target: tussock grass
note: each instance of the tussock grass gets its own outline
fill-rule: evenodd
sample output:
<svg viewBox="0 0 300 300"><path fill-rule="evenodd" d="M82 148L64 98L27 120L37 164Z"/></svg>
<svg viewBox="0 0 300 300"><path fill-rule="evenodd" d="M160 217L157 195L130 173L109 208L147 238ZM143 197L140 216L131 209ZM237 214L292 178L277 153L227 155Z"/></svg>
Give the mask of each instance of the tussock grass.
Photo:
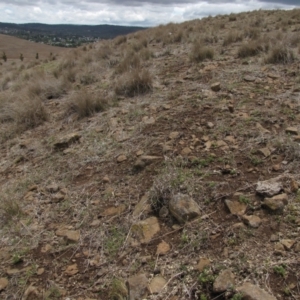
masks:
<svg viewBox="0 0 300 300"><path fill-rule="evenodd" d="M40 98L36 97L32 97L20 95L12 94L5 102L1 101L0 122L12 122L15 126L15 131L22 132L28 129L33 128L40 125L44 122L48 120L49 116L47 111Z"/></svg>
<svg viewBox="0 0 300 300"><path fill-rule="evenodd" d="M125 56L116 69L116 72L120 74L131 70L140 68L140 60L139 56L135 53L131 51L129 51Z"/></svg>
<svg viewBox="0 0 300 300"><path fill-rule="evenodd" d="M233 43L235 43L243 40L243 36L242 33L235 30L233 30L229 32L225 37L223 42L223 46L227 46Z"/></svg>
<svg viewBox="0 0 300 300"><path fill-rule="evenodd" d="M206 59L208 59L212 60L214 56L214 52L212 48L207 48L209 47L202 46L200 42L195 42L192 47L190 55L190 60L193 62L200 62Z"/></svg>
<svg viewBox="0 0 300 300"><path fill-rule="evenodd" d="M140 71L142 70L134 70L134 71L126 73L117 80L115 86L115 91L117 95L122 95L130 97L133 97L140 94L144 94L150 92L152 89L152 78L149 72L146 70Z"/></svg>
<svg viewBox="0 0 300 300"><path fill-rule="evenodd" d="M108 105L108 101L98 95L93 94L87 90L83 89L77 93L72 96L68 104L68 111L73 111L77 113L78 117L78 118L82 118L90 116L97 112L104 111Z"/></svg>
<svg viewBox="0 0 300 300"><path fill-rule="evenodd" d="M265 62L265 63L270 64L285 64L293 62L295 59L295 57L293 51L288 49L288 48L283 45L278 45L273 48L268 56L266 57Z"/></svg>
<svg viewBox="0 0 300 300"><path fill-rule="evenodd" d="M242 44L239 48L237 53L239 58L244 58L257 55L261 52L265 52L268 51L269 47L268 43L267 43L264 45L263 41L250 41L250 42Z"/></svg>

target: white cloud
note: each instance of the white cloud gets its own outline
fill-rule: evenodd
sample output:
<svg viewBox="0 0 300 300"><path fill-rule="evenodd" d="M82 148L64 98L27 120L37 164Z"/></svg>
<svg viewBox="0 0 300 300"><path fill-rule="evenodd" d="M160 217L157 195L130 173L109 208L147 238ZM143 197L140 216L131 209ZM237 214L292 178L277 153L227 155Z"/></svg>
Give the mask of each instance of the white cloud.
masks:
<svg viewBox="0 0 300 300"><path fill-rule="evenodd" d="M29 0L25 1L15 0L3 0L0 4L0 8L1 22L25 23L32 22L36 22L52 24L109 24L130 25L153 26L170 22L179 22L211 15L234 13L262 8L265 9L270 9L278 7L285 8L291 8L293 7L285 4L289 1L281 1L274 0L272 4L270 0L253 0L249 1L233 0L224 0L202 1L190 0L186 1L178 0L163 1L164 4L157 4L163 2L158 0L139 1L133 0L108 0L100 1L94 0L76 1L64 0L60 1L54 0ZM167 4L172 2L172 6Z"/></svg>

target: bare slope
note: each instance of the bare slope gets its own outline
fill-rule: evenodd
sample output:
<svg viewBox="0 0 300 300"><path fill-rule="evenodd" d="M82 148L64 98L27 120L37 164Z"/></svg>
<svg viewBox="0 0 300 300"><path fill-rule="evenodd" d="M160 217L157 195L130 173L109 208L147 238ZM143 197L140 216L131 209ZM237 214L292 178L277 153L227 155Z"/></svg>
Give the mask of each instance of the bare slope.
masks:
<svg viewBox="0 0 300 300"><path fill-rule="evenodd" d="M1 123L0 196L0 292L3 299L229 299L299 299L300 204L299 187L300 94L299 51L300 10L288 11L263 11L196 20L178 25L169 24L74 51L66 58L41 64L16 66L3 62L1 69L0 119Z"/></svg>
<svg viewBox="0 0 300 300"><path fill-rule="evenodd" d="M32 60L36 59L36 54L39 53L39 59L49 59L51 53L51 56L56 56L66 52L68 50L64 48L56 47L28 41L11 36L0 34L0 47L1 59L2 57L2 53L5 52L8 60L15 59L19 59L22 53L25 61Z"/></svg>

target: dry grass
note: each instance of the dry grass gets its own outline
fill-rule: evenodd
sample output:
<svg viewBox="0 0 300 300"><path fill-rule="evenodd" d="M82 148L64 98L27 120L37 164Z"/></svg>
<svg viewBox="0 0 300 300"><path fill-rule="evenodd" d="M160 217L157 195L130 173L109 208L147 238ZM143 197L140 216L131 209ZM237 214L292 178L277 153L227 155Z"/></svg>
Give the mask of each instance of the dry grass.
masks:
<svg viewBox="0 0 300 300"><path fill-rule="evenodd" d="M250 42L242 44L239 48L237 53L239 58L244 58L253 56L257 55L261 52L265 52L268 51L269 47L269 45L268 44L264 45L263 41L250 41Z"/></svg>
<svg viewBox="0 0 300 300"><path fill-rule="evenodd" d="M28 129L33 128L42 124L43 122L48 120L49 116L47 111L40 98L36 97L30 97L27 95L20 95L18 92L18 95L14 94L9 95L5 102L1 101L2 106L0 116L0 122L12 122L15 127L15 131L22 132Z"/></svg>
<svg viewBox="0 0 300 300"><path fill-rule="evenodd" d="M135 71L126 73L120 78L117 81L115 85L115 91L117 95L125 95L123 96L133 97L140 94L144 94L150 92L152 89L152 78L149 72L146 70L140 71L142 70L133 70Z"/></svg>
<svg viewBox="0 0 300 300"><path fill-rule="evenodd" d="M212 48L210 48L203 46L202 45L200 42L195 42L192 47L190 55L190 60L193 62L200 62L206 59L208 59L212 60L214 56L214 52Z"/></svg>
<svg viewBox="0 0 300 300"><path fill-rule="evenodd" d="M140 60L139 56L135 53L131 51L128 51L127 53L116 69L116 72L120 74L131 70L140 68Z"/></svg>
<svg viewBox="0 0 300 300"><path fill-rule="evenodd" d="M276 46L272 49L270 54L266 57L265 62L269 64L285 64L293 62L295 59L295 57L293 51L288 49L288 48L283 45L279 45L277 46Z"/></svg>
<svg viewBox="0 0 300 300"><path fill-rule="evenodd" d="M72 96L71 99L68 104L68 111L75 111L78 116L78 118L82 118L90 116L97 112L104 111L108 105L108 101L98 95L93 94L87 90L83 89L77 93Z"/></svg>
<svg viewBox="0 0 300 300"><path fill-rule="evenodd" d="M243 35L239 31L233 30L229 32L225 37L223 42L223 46L227 46L233 43L235 43L243 40Z"/></svg>

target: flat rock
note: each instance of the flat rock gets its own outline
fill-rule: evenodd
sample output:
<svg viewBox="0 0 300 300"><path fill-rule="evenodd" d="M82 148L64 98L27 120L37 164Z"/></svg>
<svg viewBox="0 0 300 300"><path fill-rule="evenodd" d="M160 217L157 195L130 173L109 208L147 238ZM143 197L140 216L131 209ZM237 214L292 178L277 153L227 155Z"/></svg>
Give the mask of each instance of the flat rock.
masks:
<svg viewBox="0 0 300 300"><path fill-rule="evenodd" d="M225 200L225 203L231 214L236 215L243 215L245 212L247 208L247 204L243 203L242 203L238 201Z"/></svg>
<svg viewBox="0 0 300 300"><path fill-rule="evenodd" d="M162 241L157 247L157 249L156 254L159 255L164 255L170 251L170 245L164 241Z"/></svg>
<svg viewBox="0 0 300 300"><path fill-rule="evenodd" d="M272 197L270 198L266 197L263 202L263 206L267 208L272 211L276 212L281 212L283 209L288 203L288 195L284 193Z"/></svg>
<svg viewBox="0 0 300 300"><path fill-rule="evenodd" d="M192 151L189 147L185 147L181 152L181 155L185 156L189 155Z"/></svg>
<svg viewBox="0 0 300 300"><path fill-rule="evenodd" d="M262 154L264 157L267 157L271 155L271 151L266 147L264 148L262 148L258 149L258 153Z"/></svg>
<svg viewBox="0 0 300 300"><path fill-rule="evenodd" d="M169 202L169 210L172 215L176 218L179 223L183 223L191 220L199 216L200 216L201 212L198 205L192 198L187 195L186 195L179 193L171 198Z"/></svg>
<svg viewBox="0 0 300 300"><path fill-rule="evenodd" d="M254 82L256 79L256 77L248 75L247 74L244 78L244 81L249 82Z"/></svg>
<svg viewBox="0 0 300 300"><path fill-rule="evenodd" d="M275 79L279 79L280 77L280 75L278 74L272 73L268 73L267 76L272 79L274 80Z"/></svg>
<svg viewBox="0 0 300 300"><path fill-rule="evenodd" d="M295 240L287 239L282 239L280 242L284 247L286 250L290 250L294 245L296 241Z"/></svg>
<svg viewBox="0 0 300 300"><path fill-rule="evenodd" d="M217 92L221 90L221 86L220 82L215 82L217 83L214 83L210 86L212 91Z"/></svg>
<svg viewBox="0 0 300 300"><path fill-rule="evenodd" d="M5 278L0 278L0 291L4 290L8 285L8 280Z"/></svg>
<svg viewBox="0 0 300 300"><path fill-rule="evenodd" d="M174 140L172 139L177 139L179 137L180 133L178 132L171 132L169 135L169 139Z"/></svg>
<svg viewBox="0 0 300 300"><path fill-rule="evenodd" d="M56 235L59 236L65 237L68 241L74 242L78 242L78 241L80 237L80 233L79 231L71 230L60 229L56 231Z"/></svg>
<svg viewBox="0 0 300 300"><path fill-rule="evenodd" d="M50 184L46 186L46 191L47 191L51 193L56 193L59 191L60 187L57 185L59 184L53 183Z"/></svg>
<svg viewBox="0 0 300 300"><path fill-rule="evenodd" d="M144 116L142 119L142 120L145 124L150 125L155 123L155 121L154 117L152 117Z"/></svg>
<svg viewBox="0 0 300 300"><path fill-rule="evenodd" d="M74 265L69 265L66 269L64 273L69 276L72 276L78 273L79 272L77 264L72 264Z"/></svg>
<svg viewBox="0 0 300 300"><path fill-rule="evenodd" d="M124 204L122 204L116 207L113 206L111 207L106 208L101 214L100 212L100 216L106 217L107 216L114 216L119 215L125 211L126 207Z"/></svg>
<svg viewBox="0 0 300 300"><path fill-rule="evenodd" d="M66 134L68 135L59 138L59 140L54 143L54 149L63 149L67 148L72 144L76 142L81 138L81 134L77 133L79 132L73 132L75 133Z"/></svg>
<svg viewBox="0 0 300 300"><path fill-rule="evenodd" d="M288 127L287 129L286 127L286 131L285 129L286 133L297 135L298 135L298 129L295 127Z"/></svg>
<svg viewBox="0 0 300 300"><path fill-rule="evenodd" d="M231 270L227 269L220 272L220 273L215 280L213 286L213 291L216 293L221 293L233 288L235 284L235 277Z"/></svg>
<svg viewBox="0 0 300 300"><path fill-rule="evenodd" d="M256 192L264 196L271 197L272 197L280 193L280 192L283 188L283 187L282 183L278 180L277 179L279 178L276 178L272 179L264 181L259 181L257 184L256 188Z"/></svg>
<svg viewBox="0 0 300 300"><path fill-rule="evenodd" d="M138 217L142 215L142 214L146 214L150 212L151 210L151 205L149 201L149 195L147 192L141 199L137 205L136 205L134 210L132 214L134 218L135 217Z"/></svg>
<svg viewBox="0 0 300 300"><path fill-rule="evenodd" d="M129 278L128 281L128 282L130 293L129 299L132 300L139 300L144 298L147 294L147 292L148 280L145 274L141 273L141 274L136 275Z"/></svg>
<svg viewBox="0 0 300 300"><path fill-rule="evenodd" d="M243 299L248 300L276 300L276 298L257 286L252 284L248 282L245 282L242 286L237 288L237 291L241 293L243 295Z"/></svg>
<svg viewBox="0 0 300 300"><path fill-rule="evenodd" d="M127 159L126 155L122 154L123 155L119 155L117 158L117 162L120 163L126 161Z"/></svg>
<svg viewBox="0 0 300 300"><path fill-rule="evenodd" d="M245 224L249 226L254 228L258 228L260 225L262 221L258 216L252 215L248 215L250 216L243 216L243 220Z"/></svg>
<svg viewBox="0 0 300 300"><path fill-rule="evenodd" d="M160 293L163 289L167 282L164 278L160 276L155 276L151 281L148 287L149 291L151 294L155 294Z"/></svg>
<svg viewBox="0 0 300 300"><path fill-rule="evenodd" d="M270 133L270 131L265 128L259 123L257 121L256 126L256 128L262 133Z"/></svg>
<svg viewBox="0 0 300 300"><path fill-rule="evenodd" d="M208 258L200 258L200 259L196 267L198 271L199 270L201 272L212 263L210 261Z"/></svg>
<svg viewBox="0 0 300 300"><path fill-rule="evenodd" d="M156 217L151 217L149 218L144 220L137 223L132 226L132 232L136 234L141 243L148 243L153 237L156 234L160 231L160 228L158 220Z"/></svg>

